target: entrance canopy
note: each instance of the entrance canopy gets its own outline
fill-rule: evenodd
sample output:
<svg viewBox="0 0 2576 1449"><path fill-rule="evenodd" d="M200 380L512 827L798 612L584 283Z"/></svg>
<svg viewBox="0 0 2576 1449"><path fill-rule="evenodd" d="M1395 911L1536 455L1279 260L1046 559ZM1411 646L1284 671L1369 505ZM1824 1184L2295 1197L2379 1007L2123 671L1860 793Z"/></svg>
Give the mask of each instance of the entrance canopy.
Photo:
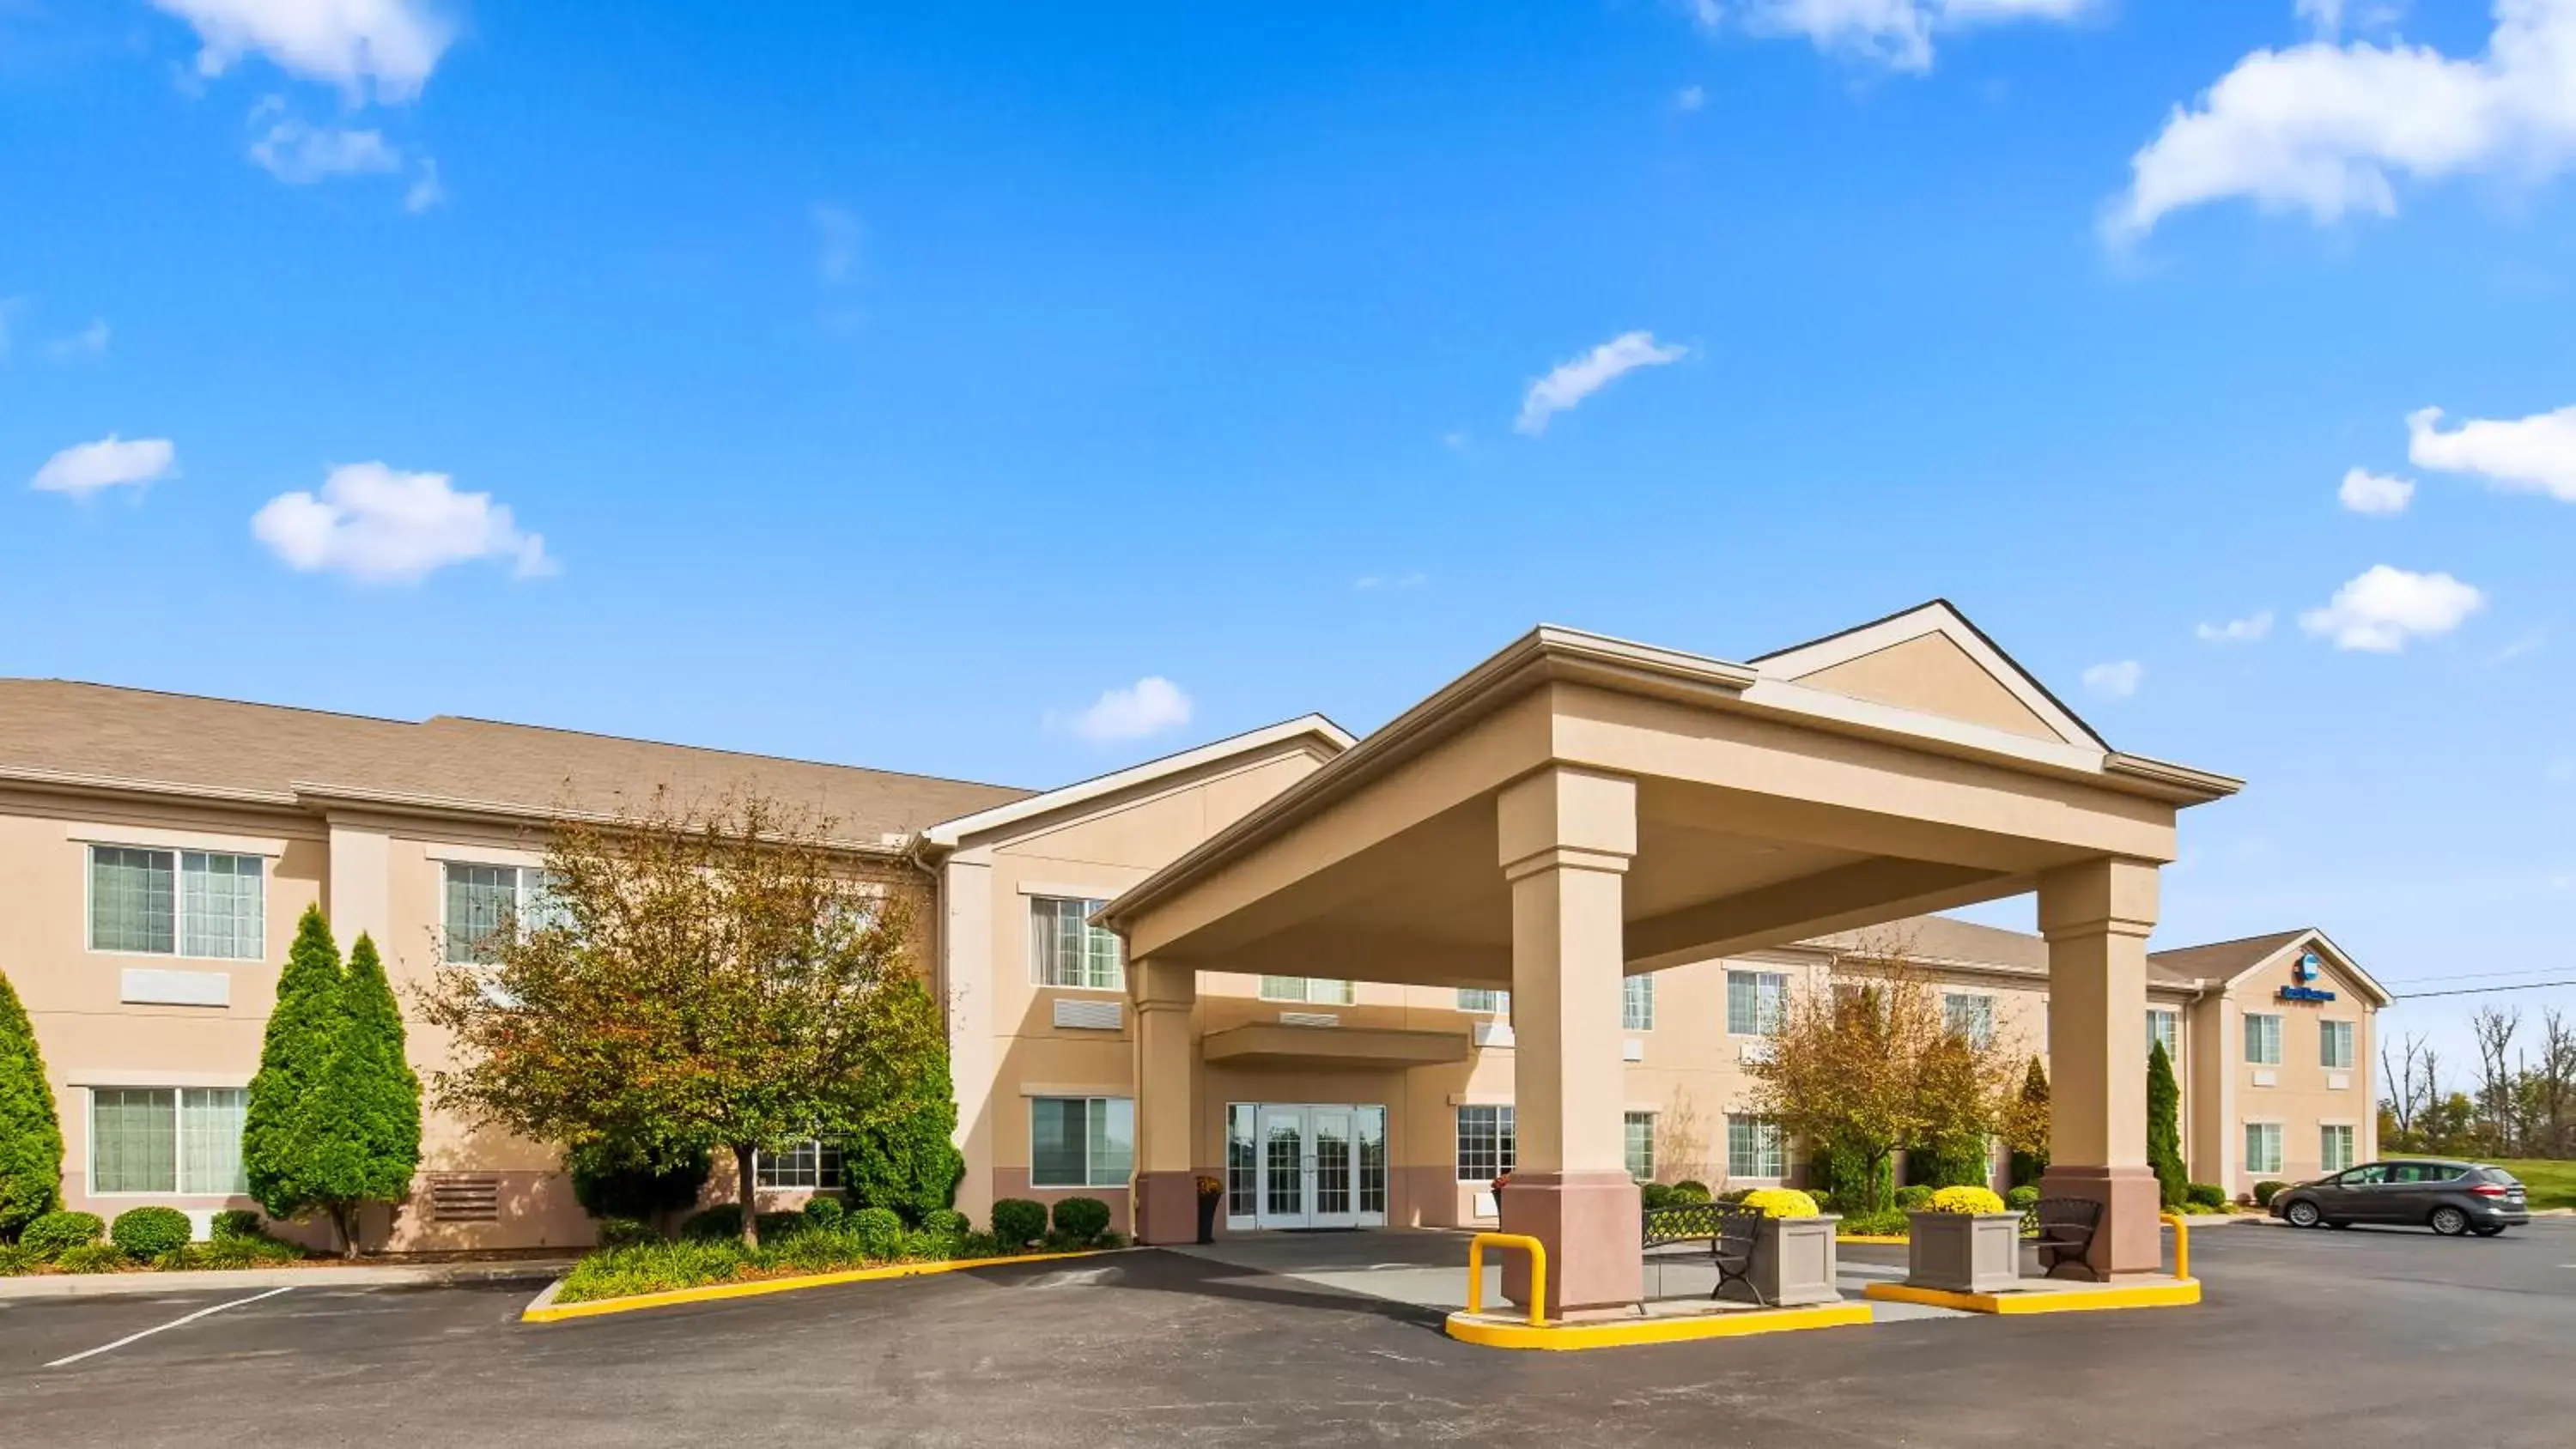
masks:
<svg viewBox="0 0 2576 1449"><path fill-rule="evenodd" d="M1623 855L1623 970L1633 974L2033 890L2042 872L2107 857L2154 866L2174 859L2176 810L2234 793L2240 781L2115 750L1945 602L1936 602L1824 639L1740 664L1549 626L1531 632L1103 909L1135 957L1191 967L1434 985L1509 988L1514 979L1509 789L1548 770L1633 782L1633 810L1623 802L1588 843L1572 821L1528 820L1552 846Z"/></svg>

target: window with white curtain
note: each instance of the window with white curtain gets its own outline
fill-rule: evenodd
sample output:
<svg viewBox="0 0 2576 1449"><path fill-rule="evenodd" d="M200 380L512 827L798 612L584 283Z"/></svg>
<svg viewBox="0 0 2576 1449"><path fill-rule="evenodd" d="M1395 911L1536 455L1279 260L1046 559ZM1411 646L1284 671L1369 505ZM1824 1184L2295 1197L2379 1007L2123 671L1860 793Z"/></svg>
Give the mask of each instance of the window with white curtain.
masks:
<svg viewBox="0 0 2576 1449"><path fill-rule="evenodd" d="M248 1191L240 1146L248 1093L241 1088L95 1088L90 1091L91 1192L101 1194L241 1195Z"/></svg>
<svg viewBox="0 0 2576 1449"><path fill-rule="evenodd" d="M2325 1020L2320 1023L2320 1057L2322 1067L2333 1070L2349 1070L2353 1067L2355 1052L2355 1024L2347 1020Z"/></svg>
<svg viewBox="0 0 2576 1449"><path fill-rule="evenodd" d="M1122 990L1124 985L1122 942L1114 932L1091 924L1088 918L1105 903L1098 900L1031 896L1031 980L1036 985L1083 989Z"/></svg>
<svg viewBox="0 0 2576 1449"><path fill-rule="evenodd" d="M1647 1031L1653 1029L1655 1010L1654 978L1651 974L1624 977L1622 993L1622 1028L1628 1031Z"/></svg>
<svg viewBox="0 0 2576 1449"><path fill-rule="evenodd" d="M504 942L503 930L533 930L554 921L560 914L548 896L546 873L539 868L450 862L444 865L444 960L455 964L490 960L496 947Z"/></svg>
<svg viewBox="0 0 2576 1449"><path fill-rule="evenodd" d="M1456 994L1456 1006L1459 1011L1507 1016L1510 1010L1510 995L1508 991L1476 988L1458 988Z"/></svg>
<svg viewBox="0 0 2576 1449"><path fill-rule="evenodd" d="M2178 1063L2179 1017L2177 1012L2164 1009L2150 1008L2146 1014L2147 1033L2150 1052L2154 1045L2161 1043L2164 1047L2169 1060Z"/></svg>
<svg viewBox="0 0 2576 1449"><path fill-rule="evenodd" d="M1031 1186L1036 1188L1125 1187L1132 1171L1134 1135L1133 1099L1100 1097L1080 1098L1032 1097Z"/></svg>
<svg viewBox="0 0 2576 1449"><path fill-rule="evenodd" d="M2249 1064L2275 1066L2282 1062L2282 1018L2276 1014L2249 1014L2244 1017L2244 1039L2245 1059Z"/></svg>
<svg viewBox="0 0 2576 1449"><path fill-rule="evenodd" d="M1778 1179L1786 1175L1785 1137L1776 1123L1766 1118L1730 1115L1727 1120L1728 1173L1730 1177Z"/></svg>
<svg viewBox="0 0 2576 1449"><path fill-rule="evenodd" d="M258 856L96 845L90 847L90 946L92 950L216 959L257 959L264 954L264 863Z"/></svg>
<svg viewBox="0 0 2576 1449"><path fill-rule="evenodd" d="M2342 1171L2354 1166L2356 1129L2350 1124L2329 1124L2320 1127L2320 1169L2327 1174Z"/></svg>
<svg viewBox="0 0 2576 1449"><path fill-rule="evenodd" d="M1656 1173L1654 1144L1655 1112L1629 1111L1624 1114L1625 1150L1627 1171L1638 1182L1652 1182Z"/></svg>
<svg viewBox="0 0 2576 1449"><path fill-rule="evenodd" d="M1962 1037L1979 1048L1988 1045L1992 1038L1994 1021L1994 1001L1990 995L1965 993L1944 993L1943 1000L1945 1027L1951 1034Z"/></svg>
<svg viewBox="0 0 2576 1449"><path fill-rule="evenodd" d="M2244 1127L2246 1170L2253 1173L2277 1173L2282 1171L2282 1125L2276 1122L2247 1122Z"/></svg>
<svg viewBox="0 0 2576 1449"><path fill-rule="evenodd" d="M1350 1005L1355 1003L1355 984L1349 981L1320 978L1263 975L1259 983L1259 995L1262 1000L1322 1005Z"/></svg>
<svg viewBox="0 0 2576 1449"><path fill-rule="evenodd" d="M1727 1030L1732 1035L1774 1035L1779 1031L1785 1012L1788 977L1780 973L1729 970L1727 974Z"/></svg>

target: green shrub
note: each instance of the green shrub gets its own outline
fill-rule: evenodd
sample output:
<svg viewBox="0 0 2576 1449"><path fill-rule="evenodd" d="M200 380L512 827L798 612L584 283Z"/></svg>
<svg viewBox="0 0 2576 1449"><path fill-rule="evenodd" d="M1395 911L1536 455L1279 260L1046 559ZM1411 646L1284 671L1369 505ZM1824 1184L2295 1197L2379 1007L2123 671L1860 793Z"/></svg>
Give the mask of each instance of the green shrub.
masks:
<svg viewBox="0 0 2576 1449"><path fill-rule="evenodd" d="M944 1234L953 1238L963 1239L972 1232L971 1222L965 1214L949 1209L940 1209L924 1215L922 1226L925 1230Z"/></svg>
<svg viewBox="0 0 2576 1449"><path fill-rule="evenodd" d="M18 1236L23 1228L57 1207L64 1148L50 1086L29 1019L5 976L0 976L0 1243Z"/></svg>
<svg viewBox="0 0 2576 1449"><path fill-rule="evenodd" d="M1839 1200L1830 1189L1809 1189L1809 1195L1821 1213L1835 1213L1841 1210Z"/></svg>
<svg viewBox="0 0 2576 1449"><path fill-rule="evenodd" d="M760 1260L735 1241L718 1239L640 1245L597 1251L583 1258L564 1279L556 1301L576 1302L685 1288L732 1280Z"/></svg>
<svg viewBox="0 0 2576 1449"><path fill-rule="evenodd" d="M303 1251L295 1245L269 1238L234 1235L216 1237L204 1244L192 1244L184 1253L186 1265L211 1269L238 1270L296 1262L303 1257Z"/></svg>
<svg viewBox="0 0 2576 1449"><path fill-rule="evenodd" d="M2023 1185L2010 1188L2004 1195L2004 1201L2007 1209L2027 1212L2035 1207L2039 1199L2039 1190L2034 1186Z"/></svg>
<svg viewBox="0 0 2576 1449"><path fill-rule="evenodd" d="M1669 1188L1668 1206L1681 1206L1705 1203L1712 1201L1711 1195L1705 1185L1691 1180L1684 1180L1673 1184Z"/></svg>
<svg viewBox="0 0 2576 1449"><path fill-rule="evenodd" d="M845 1232L856 1241L867 1256L878 1259L891 1259L900 1252L905 1229L901 1217L892 1208L864 1207L846 1214L844 1221Z"/></svg>
<svg viewBox="0 0 2576 1449"><path fill-rule="evenodd" d="M595 1220L596 1241L599 1247L619 1247L658 1242L662 1240L662 1234L649 1223L631 1217L603 1216Z"/></svg>
<svg viewBox="0 0 2576 1449"><path fill-rule="evenodd" d="M1714 1200L1724 1204L1740 1204L1755 1188L1736 1188L1719 1193Z"/></svg>
<svg viewBox="0 0 2576 1449"><path fill-rule="evenodd" d="M956 1236L926 1228L905 1230L900 1236L898 1256L905 1261L934 1262L951 1260L960 1256L960 1239Z"/></svg>
<svg viewBox="0 0 2576 1449"><path fill-rule="evenodd" d="M918 1106L878 1126L855 1134L842 1144L843 1184L852 1207L880 1207L894 1210L907 1225L926 1225L929 1214L950 1208L965 1171L964 1159L953 1141L958 1119L954 1087L945 1046L930 1051L915 1089Z"/></svg>
<svg viewBox="0 0 2576 1449"><path fill-rule="evenodd" d="M777 1247L778 1255L789 1265L808 1273L832 1272L863 1265L868 1256L854 1235L831 1229L811 1227L790 1236Z"/></svg>
<svg viewBox="0 0 2576 1449"><path fill-rule="evenodd" d="M43 1262L42 1258L33 1251L17 1244L0 1244L0 1277L19 1276L32 1270Z"/></svg>
<svg viewBox="0 0 2576 1449"><path fill-rule="evenodd" d="M1103 1231L1093 1241L1093 1246L1102 1249L1111 1249L1122 1248L1128 1245L1128 1239L1123 1235L1114 1231Z"/></svg>
<svg viewBox="0 0 2576 1449"><path fill-rule="evenodd" d="M1639 1185L1641 1208L1649 1211L1658 1210L1672 1205L1672 1187L1655 1181Z"/></svg>
<svg viewBox="0 0 2576 1449"><path fill-rule="evenodd" d="M957 1254L961 1258L989 1258L1003 1256L1015 1250L1007 1247L991 1233L971 1232L960 1239Z"/></svg>
<svg viewBox="0 0 2576 1449"><path fill-rule="evenodd" d="M262 1238L267 1236L262 1215L254 1210L227 1209L214 1214L211 1223L209 1237L214 1240L234 1238Z"/></svg>
<svg viewBox="0 0 2576 1449"><path fill-rule="evenodd" d="M806 1222L800 1212L783 1211L759 1213L756 1220L760 1238L765 1243L782 1240L798 1231Z"/></svg>
<svg viewBox="0 0 2576 1449"><path fill-rule="evenodd" d="M1831 1192L1845 1212L1865 1212L1890 1204L1893 1187L1892 1161L1882 1158L1874 1164L1863 1153L1819 1144L1811 1149L1810 1178Z"/></svg>
<svg viewBox="0 0 2576 1449"><path fill-rule="evenodd" d="M29 1223L20 1234L19 1244L49 1260L56 1259L67 1250L100 1242L106 1226L97 1215L85 1212L56 1210L42 1214Z"/></svg>
<svg viewBox="0 0 2576 1449"><path fill-rule="evenodd" d="M739 1242L742 1228L742 1210L739 1204L727 1203L713 1206L690 1215L681 1225L682 1240L696 1243Z"/></svg>
<svg viewBox="0 0 2576 1449"><path fill-rule="evenodd" d="M1059 1200L1053 1206L1051 1216L1055 1232L1069 1242L1077 1246L1087 1246L1108 1228L1111 1218L1110 1208L1102 1200L1085 1196L1074 1196Z"/></svg>
<svg viewBox="0 0 2576 1449"><path fill-rule="evenodd" d="M2225 1190L2216 1184L2202 1183L2190 1183L2185 1187L2184 1198L2186 1204L2212 1211L2223 1210L2229 1200Z"/></svg>
<svg viewBox="0 0 2576 1449"><path fill-rule="evenodd" d="M1871 1236L1904 1237L1910 1233L1910 1221L1903 1212L1894 1210L1850 1214L1842 1218L1837 1230L1840 1236Z"/></svg>
<svg viewBox="0 0 2576 1449"><path fill-rule="evenodd" d="M126 1255L139 1261L150 1261L184 1248L193 1238L193 1226L184 1212L164 1206L146 1206L131 1209L119 1215L109 1229L109 1240Z"/></svg>
<svg viewBox="0 0 2576 1449"><path fill-rule="evenodd" d="M1906 1155L1906 1170L1909 1183L1935 1189L1956 1186L1984 1187L1988 1183L1991 1167L1986 1140L1981 1134L1967 1134L1940 1140L1908 1151Z"/></svg>
<svg viewBox="0 0 2576 1449"><path fill-rule="evenodd" d="M1931 1188L1917 1184L1909 1184L1895 1192L1895 1205L1899 1212L1923 1211L1931 1209L1934 1192Z"/></svg>
<svg viewBox="0 0 2576 1449"><path fill-rule="evenodd" d="M674 1161L656 1162L646 1150L624 1143L600 1142L575 1147L566 1157L575 1199L592 1217L663 1221L665 1214L691 1209L711 1174L713 1160L704 1149L682 1154Z"/></svg>
<svg viewBox="0 0 2576 1449"><path fill-rule="evenodd" d="M2276 1180L2264 1180L2256 1182L2253 1192L2254 1203L2258 1206L2268 1208L2276 1195L2287 1188L2290 1184Z"/></svg>
<svg viewBox="0 0 2576 1449"><path fill-rule="evenodd" d="M2179 1111L2179 1089L2161 1039L2151 1044L2147 1072L2147 1147L2149 1162L2158 1180L2162 1205L2169 1210L2183 1205L2187 1188L2186 1167L2180 1146Z"/></svg>
<svg viewBox="0 0 2576 1449"><path fill-rule="evenodd" d="M802 1216L808 1226L827 1229L834 1228L842 1222L846 1210L844 1204L836 1198L817 1196L807 1200L802 1208Z"/></svg>
<svg viewBox="0 0 2576 1449"><path fill-rule="evenodd" d="M1043 1204L1027 1199L1003 1198L993 1204L991 1220L993 1235L1004 1244L1006 1251L1014 1251L1045 1234L1049 1214Z"/></svg>
<svg viewBox="0 0 2576 1449"><path fill-rule="evenodd" d="M63 1272L77 1274L122 1272L131 1265L127 1255L112 1243L92 1242L67 1248L54 1257L55 1266Z"/></svg>

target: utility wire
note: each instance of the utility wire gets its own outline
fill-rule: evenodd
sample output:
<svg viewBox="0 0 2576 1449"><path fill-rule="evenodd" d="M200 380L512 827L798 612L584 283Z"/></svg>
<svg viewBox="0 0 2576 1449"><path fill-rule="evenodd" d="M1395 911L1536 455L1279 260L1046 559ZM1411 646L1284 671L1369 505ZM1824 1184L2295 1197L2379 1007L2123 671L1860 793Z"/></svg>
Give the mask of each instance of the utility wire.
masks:
<svg viewBox="0 0 2576 1449"><path fill-rule="evenodd" d="M2575 986L2576 980L2554 981L2499 985L2424 992L2392 993L2391 1000L2417 999Z"/></svg>

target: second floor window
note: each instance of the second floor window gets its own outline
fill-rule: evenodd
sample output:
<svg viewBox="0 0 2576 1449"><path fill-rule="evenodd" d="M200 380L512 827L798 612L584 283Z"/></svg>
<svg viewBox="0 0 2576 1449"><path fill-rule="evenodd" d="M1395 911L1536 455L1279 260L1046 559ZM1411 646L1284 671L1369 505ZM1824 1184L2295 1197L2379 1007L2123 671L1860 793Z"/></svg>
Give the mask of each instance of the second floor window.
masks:
<svg viewBox="0 0 2576 1449"><path fill-rule="evenodd" d="M1622 996L1622 1028L1628 1031L1645 1031L1653 1029L1655 1007L1654 978L1650 975L1624 977Z"/></svg>
<svg viewBox="0 0 2576 1449"><path fill-rule="evenodd" d="M90 946L92 950L235 960L257 959L264 954L264 891L261 858L244 855L97 845L90 847Z"/></svg>
<svg viewBox="0 0 2576 1449"><path fill-rule="evenodd" d="M2353 1067L2355 1054L2355 1039L2354 1022L2339 1020L2327 1020L2320 1023L2320 1058L2322 1067L2333 1070L2349 1070Z"/></svg>
<svg viewBox="0 0 2576 1449"><path fill-rule="evenodd" d="M1949 993L1942 997L1946 1030L1982 1048L1991 1042L1993 1031L1993 997L1979 994Z"/></svg>
<svg viewBox="0 0 2576 1449"><path fill-rule="evenodd" d="M1779 1031L1785 1013L1787 982L1786 974L1729 970L1727 974L1727 1030L1732 1035L1773 1035Z"/></svg>
<svg viewBox="0 0 2576 1449"><path fill-rule="evenodd" d="M2177 1012L2160 1009L2149 1009L2146 1014L2149 1049L2160 1042L2165 1048L2169 1061L2178 1063L2179 1020Z"/></svg>
<svg viewBox="0 0 2576 1449"><path fill-rule="evenodd" d="M1265 975L1260 978L1259 995L1263 1000L1324 1005L1350 1005L1355 1003L1355 984L1347 980Z"/></svg>
<svg viewBox="0 0 2576 1449"><path fill-rule="evenodd" d="M1457 1010L1464 1012L1482 1013L1508 1017L1510 1010L1510 995L1508 991L1476 988L1459 988L1456 993Z"/></svg>
<svg viewBox="0 0 2576 1449"><path fill-rule="evenodd" d="M2282 1060L2282 1018L2276 1014L2249 1014L2244 1017L2244 1042L2245 1060L2252 1065L2278 1066Z"/></svg>
<svg viewBox="0 0 2576 1449"><path fill-rule="evenodd" d="M449 963L490 962L496 947L505 942L502 931L532 928L542 922L549 912L545 872L537 868L448 862L444 867L443 955Z"/></svg>
<svg viewBox="0 0 2576 1449"><path fill-rule="evenodd" d="M1031 980L1035 985L1110 990L1124 989L1122 944L1115 933L1090 923L1089 918L1104 903L1096 900L1031 897Z"/></svg>

